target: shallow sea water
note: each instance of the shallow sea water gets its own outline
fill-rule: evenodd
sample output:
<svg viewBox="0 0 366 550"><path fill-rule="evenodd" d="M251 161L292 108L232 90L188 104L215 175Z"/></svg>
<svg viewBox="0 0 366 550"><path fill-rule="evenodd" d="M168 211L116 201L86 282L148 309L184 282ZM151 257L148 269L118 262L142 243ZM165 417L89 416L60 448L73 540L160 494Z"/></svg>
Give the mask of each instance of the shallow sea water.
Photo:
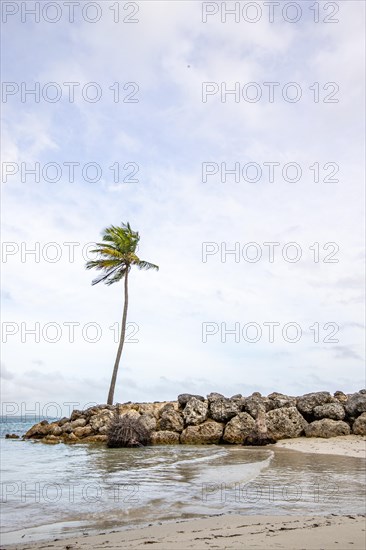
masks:
<svg viewBox="0 0 366 550"><path fill-rule="evenodd" d="M119 529L163 521L232 513L247 515L328 514L365 514L365 496L364 489L365 461L358 458L307 454L275 447L247 448L236 446L169 446L128 449L111 449L98 445L46 445L39 442L1 439L2 470L1 483L2 503L1 526L1 544L24 542L45 538L57 538L109 529ZM23 434L28 426L22 423L10 431Z"/></svg>

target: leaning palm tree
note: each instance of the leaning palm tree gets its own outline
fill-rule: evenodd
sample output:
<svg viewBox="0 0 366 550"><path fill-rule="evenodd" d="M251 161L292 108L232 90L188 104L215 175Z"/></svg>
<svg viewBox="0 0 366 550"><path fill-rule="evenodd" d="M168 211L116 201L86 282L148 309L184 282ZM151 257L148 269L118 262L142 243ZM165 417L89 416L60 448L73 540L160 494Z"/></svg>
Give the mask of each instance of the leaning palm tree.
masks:
<svg viewBox="0 0 366 550"><path fill-rule="evenodd" d="M132 230L128 222L126 224L122 223L121 226L111 226L105 229L102 234L102 243L96 243L96 248L91 252L98 255L97 259L86 262L86 269L96 269L102 271L101 275L92 281L92 285L102 282L108 285L118 282L124 279L124 304L120 339L109 390L107 404L113 405L114 394L118 370L125 338L128 303L128 275L131 268L134 265L141 269L149 270L152 269L158 270L160 268L156 265L139 259L135 253L140 239L139 233Z"/></svg>

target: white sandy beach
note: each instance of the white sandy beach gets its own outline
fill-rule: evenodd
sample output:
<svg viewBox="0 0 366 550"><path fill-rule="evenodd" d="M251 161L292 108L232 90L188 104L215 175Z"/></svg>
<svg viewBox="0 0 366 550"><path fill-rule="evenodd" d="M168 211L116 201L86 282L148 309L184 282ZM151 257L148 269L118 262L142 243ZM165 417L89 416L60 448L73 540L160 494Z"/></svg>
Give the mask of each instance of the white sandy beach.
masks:
<svg viewBox="0 0 366 550"><path fill-rule="evenodd" d="M157 550L199 550L215 548L220 549L244 549L331 550L344 550L348 548L355 550L365 550L366 533L365 516L310 516L306 517L254 516L229 515L224 516L171 523L133 530L90 536L83 536L71 539L13 546L12 549L47 549L109 549L109 550L142 548L150 545Z"/></svg>
<svg viewBox="0 0 366 550"><path fill-rule="evenodd" d="M83 535L74 538L33 543L1 546L1 550L5 548L21 550L64 549L70 550L85 549L136 549L150 545L157 550L177 550L230 549L249 549L323 550L344 550L348 548L355 550L366 550L366 520L364 515L339 515L331 514L324 516L311 515L303 516L267 516L223 515L213 517L160 524L142 528L108 532L97 535ZM330 439L306 438L279 441L276 446L302 452L328 454L362 458L366 456L366 437L350 435Z"/></svg>
<svg viewBox="0 0 366 550"><path fill-rule="evenodd" d="M276 447L281 447L298 451L310 453L336 455L353 457L366 458L366 436L348 435L326 439L322 438L310 438L302 437L294 439L287 439L281 440L276 443Z"/></svg>

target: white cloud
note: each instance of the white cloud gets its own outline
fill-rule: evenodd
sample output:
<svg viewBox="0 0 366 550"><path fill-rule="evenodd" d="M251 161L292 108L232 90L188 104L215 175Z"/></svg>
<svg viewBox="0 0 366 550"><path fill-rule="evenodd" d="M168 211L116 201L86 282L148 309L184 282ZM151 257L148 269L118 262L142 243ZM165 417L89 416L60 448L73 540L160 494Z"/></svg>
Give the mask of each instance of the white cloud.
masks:
<svg viewBox="0 0 366 550"><path fill-rule="evenodd" d="M58 243L63 254L59 262L36 262L29 254L24 264L19 252L3 263L5 296L3 320L30 325L57 322L63 330L61 341L52 344L29 337L21 343L21 329L4 344L5 362L15 378L7 381L6 398L38 400L51 398L104 400L116 350L111 325L121 319L123 287L91 287L92 273L84 271L83 244L97 240L103 227L127 220L142 233L140 256L160 265L160 273L135 273L131 276L129 321L139 324L138 343L125 345L116 399L171 399L183 391L205 393L214 390L230 393L277 389L294 393L329 387L336 389L358 389L363 376L358 356L362 355L360 290L363 206L362 199L363 157L360 151L363 56L360 3L344 3L339 25L314 24L308 19L297 24L201 24L200 3L141 3L141 24L116 26L105 19L97 25L38 26L24 25L27 55L6 67L8 80L30 81L29 55L32 60L33 74L42 82L98 82L104 91L100 103L24 103L13 97L6 105L4 161L13 162L81 162L99 162L104 172L99 183L84 182L79 169L74 182L67 181L66 170L58 183L10 178L3 191L4 210L3 221L4 240L32 248L37 241L42 252L49 241ZM299 81L306 96L302 102L221 103L219 94L205 104L201 100L202 81L226 81L230 85L236 82ZM299 182L239 182L201 181L201 162L257 163L264 169L263 162L300 163L304 175ZM263 339L255 344L229 338L225 345L217 335L202 343L202 323L262 323L270 321L300 323L304 335L296 345L279 338L272 344ZM250 242L262 243L281 242L275 262L220 261L220 253L201 262L202 242L226 243L228 248ZM109 86L115 82L137 81L140 86L139 104L114 103ZM336 104L312 103L311 83L339 82L341 101ZM115 162L137 162L139 183L115 183L109 167ZM323 340L328 333L322 327L328 322L349 326L340 331L338 347L314 342L311 326L318 321ZM313 182L313 163L338 162L340 183ZM300 244L303 256L297 264L282 261L281 247L292 240ZM79 328L90 322L99 322L103 335L97 344L86 343ZM339 263L324 263L324 243L337 242ZM68 343L64 322L80 322L75 343ZM70 264L66 242L77 242L74 262ZM321 259L314 263L312 245L319 241ZM8 33L8 47L19 48Z"/></svg>

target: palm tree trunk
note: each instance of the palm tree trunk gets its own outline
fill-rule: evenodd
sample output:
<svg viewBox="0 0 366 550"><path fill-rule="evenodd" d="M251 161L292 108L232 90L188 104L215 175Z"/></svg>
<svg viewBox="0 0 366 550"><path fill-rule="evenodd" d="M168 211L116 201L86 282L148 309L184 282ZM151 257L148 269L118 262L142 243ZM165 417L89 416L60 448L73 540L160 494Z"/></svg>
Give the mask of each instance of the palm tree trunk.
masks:
<svg viewBox="0 0 366 550"><path fill-rule="evenodd" d="M126 327L128 304L128 272L129 268L127 268L125 276L124 287L124 307L123 312L121 332L119 344L114 366L108 397L107 404L109 405L113 405L114 394L119 365L123 347L125 338Z"/></svg>

